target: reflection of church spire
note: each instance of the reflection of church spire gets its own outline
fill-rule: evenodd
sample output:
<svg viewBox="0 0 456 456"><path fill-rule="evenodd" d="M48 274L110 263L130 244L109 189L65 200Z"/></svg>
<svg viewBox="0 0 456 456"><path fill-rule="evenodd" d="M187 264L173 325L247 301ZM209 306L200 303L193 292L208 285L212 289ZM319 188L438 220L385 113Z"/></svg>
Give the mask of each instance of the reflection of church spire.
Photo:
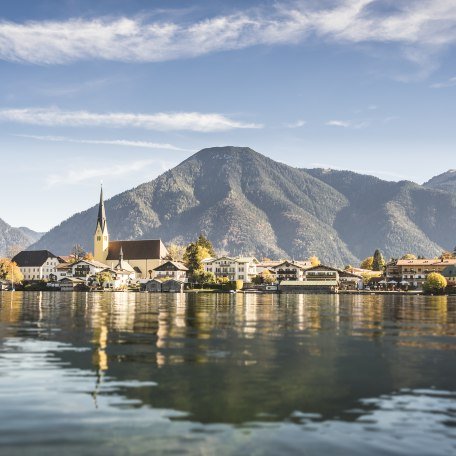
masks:
<svg viewBox="0 0 456 456"><path fill-rule="evenodd" d="M99 225L102 231L103 232L104 232L107 225L107 222L105 209L103 195L103 188L101 185L100 198L99 207L98 211L97 226Z"/></svg>

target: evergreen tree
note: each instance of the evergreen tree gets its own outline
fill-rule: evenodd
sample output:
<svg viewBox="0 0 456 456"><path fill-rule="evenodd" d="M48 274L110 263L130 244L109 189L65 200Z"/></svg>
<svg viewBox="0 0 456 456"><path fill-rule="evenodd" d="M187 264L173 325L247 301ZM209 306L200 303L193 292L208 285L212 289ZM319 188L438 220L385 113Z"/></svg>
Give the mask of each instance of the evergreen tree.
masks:
<svg viewBox="0 0 456 456"><path fill-rule="evenodd" d="M372 270L377 271L382 271L385 265L385 261L381 252L377 249L374 254L373 259Z"/></svg>
<svg viewBox="0 0 456 456"><path fill-rule="evenodd" d="M215 251L212 244L207 237L204 236L204 234L200 234L196 242L196 244L206 249L211 257L215 257L216 255Z"/></svg>

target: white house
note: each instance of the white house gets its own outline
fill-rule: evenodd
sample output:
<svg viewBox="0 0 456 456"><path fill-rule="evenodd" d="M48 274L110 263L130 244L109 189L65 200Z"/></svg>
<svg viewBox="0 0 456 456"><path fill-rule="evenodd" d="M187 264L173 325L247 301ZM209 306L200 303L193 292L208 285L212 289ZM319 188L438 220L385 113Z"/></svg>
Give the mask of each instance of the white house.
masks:
<svg viewBox="0 0 456 456"><path fill-rule="evenodd" d="M245 282L250 282L252 278L257 275L257 264L259 263L257 259L253 257L241 257L233 258L225 256L224 257L208 259L203 262L204 271L214 273L217 278L221 277L225 277L232 281L237 280L242 280Z"/></svg>
<svg viewBox="0 0 456 456"><path fill-rule="evenodd" d="M275 274L278 281L302 281L305 275L305 271L311 267L311 262L307 262L289 261L287 260L275 265L270 268Z"/></svg>
<svg viewBox="0 0 456 456"><path fill-rule="evenodd" d="M79 260L71 265L71 277L85 280L87 282L88 278L102 272L107 269L110 270L110 269L107 265L95 260Z"/></svg>
<svg viewBox="0 0 456 456"><path fill-rule="evenodd" d="M163 264L153 269L153 277L159 279L169 278L174 280L183 282L187 282L187 276L188 268L180 262L172 261L168 261Z"/></svg>
<svg viewBox="0 0 456 456"><path fill-rule="evenodd" d="M23 251L17 254L12 260L14 262L18 265L24 277L24 280L30 281L49 280L51 275L56 275L56 267L60 264L64 263L64 260L47 250L39 250L37 251Z"/></svg>

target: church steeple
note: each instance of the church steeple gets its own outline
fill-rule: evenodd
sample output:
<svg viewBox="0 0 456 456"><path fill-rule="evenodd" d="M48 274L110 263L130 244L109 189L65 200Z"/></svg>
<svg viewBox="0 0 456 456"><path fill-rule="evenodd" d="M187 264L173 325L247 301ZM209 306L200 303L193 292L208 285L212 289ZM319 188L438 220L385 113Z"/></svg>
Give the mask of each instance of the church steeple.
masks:
<svg viewBox="0 0 456 456"><path fill-rule="evenodd" d="M109 235L108 231L106 213L104 204L103 193L103 188L101 187L97 221L96 230L94 236L94 259L100 262L105 263L107 259L109 248Z"/></svg>
<svg viewBox="0 0 456 456"><path fill-rule="evenodd" d="M103 188L101 185L100 198L97 222L97 230L99 225L99 228L100 226L102 232L104 232L107 225L106 215L103 196Z"/></svg>

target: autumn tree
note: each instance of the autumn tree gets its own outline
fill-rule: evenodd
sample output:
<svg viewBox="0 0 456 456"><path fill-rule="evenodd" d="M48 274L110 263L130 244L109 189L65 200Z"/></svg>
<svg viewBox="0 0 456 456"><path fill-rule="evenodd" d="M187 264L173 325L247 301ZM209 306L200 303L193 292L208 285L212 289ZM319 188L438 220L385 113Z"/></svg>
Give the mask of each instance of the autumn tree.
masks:
<svg viewBox="0 0 456 456"><path fill-rule="evenodd" d="M416 260L417 258L417 256L413 254L409 253L406 254L401 257L401 260Z"/></svg>
<svg viewBox="0 0 456 456"><path fill-rule="evenodd" d="M93 261L94 259L93 253L92 252L88 252L84 255L83 259L89 261Z"/></svg>
<svg viewBox="0 0 456 456"><path fill-rule="evenodd" d="M197 283L204 285L205 285L217 282L216 281L215 273L206 271L200 269L200 270L195 271L192 276L194 281Z"/></svg>
<svg viewBox="0 0 456 456"><path fill-rule="evenodd" d="M14 283L18 283L23 281L24 277L20 269L15 262L13 262L8 258L0 259L0 279L8 281L14 281Z"/></svg>
<svg viewBox="0 0 456 456"><path fill-rule="evenodd" d="M447 286L447 282L446 278L442 275L434 272L429 274L423 284L423 289L425 293L430 294L442 294L445 290Z"/></svg>
<svg viewBox="0 0 456 456"><path fill-rule="evenodd" d="M211 256L206 248L199 245L195 242L188 245L185 252L184 257L184 261L186 265L189 270L189 274L192 275L195 271L203 270L203 266L202 261Z"/></svg>
<svg viewBox="0 0 456 456"><path fill-rule="evenodd" d="M76 262L81 260L84 259L85 255L87 254L83 247L79 244L75 244L72 249L70 255L72 259L73 262Z"/></svg>
<svg viewBox="0 0 456 456"><path fill-rule="evenodd" d="M385 265L385 261L381 252L377 249L378 250L375 250L373 258L372 270L377 271L382 271Z"/></svg>
<svg viewBox="0 0 456 456"><path fill-rule="evenodd" d="M366 258L361 262L360 267L362 269L369 270L373 270L373 264L374 258L375 257L371 256Z"/></svg>
<svg viewBox="0 0 456 456"><path fill-rule="evenodd" d="M310 264L311 262L312 267L319 266L321 263L317 256L312 256L309 258Z"/></svg>
<svg viewBox="0 0 456 456"><path fill-rule="evenodd" d="M184 246L172 243L167 246L168 254L168 259L171 261L183 261L186 249Z"/></svg>
<svg viewBox="0 0 456 456"><path fill-rule="evenodd" d="M216 253L211 242L202 234L200 234L196 242L198 245L206 249L211 257L215 257Z"/></svg>

